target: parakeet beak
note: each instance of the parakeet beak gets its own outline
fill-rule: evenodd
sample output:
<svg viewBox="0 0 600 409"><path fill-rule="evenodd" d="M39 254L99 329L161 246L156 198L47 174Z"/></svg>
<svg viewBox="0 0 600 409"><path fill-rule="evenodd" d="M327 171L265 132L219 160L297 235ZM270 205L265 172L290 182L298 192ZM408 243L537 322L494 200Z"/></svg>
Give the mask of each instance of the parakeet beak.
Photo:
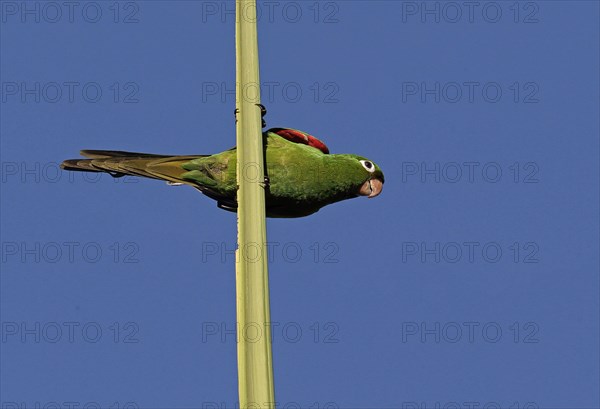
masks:
<svg viewBox="0 0 600 409"><path fill-rule="evenodd" d="M383 182L379 179L370 179L363 183L360 189L359 194L362 196L368 196L369 199L375 197L381 193L383 186Z"/></svg>

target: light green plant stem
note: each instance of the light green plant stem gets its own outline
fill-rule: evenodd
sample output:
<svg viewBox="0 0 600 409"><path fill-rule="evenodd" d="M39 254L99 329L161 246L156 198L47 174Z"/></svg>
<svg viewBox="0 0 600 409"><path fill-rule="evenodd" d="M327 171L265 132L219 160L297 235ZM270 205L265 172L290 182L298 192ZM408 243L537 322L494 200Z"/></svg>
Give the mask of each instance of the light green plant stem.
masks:
<svg viewBox="0 0 600 409"><path fill-rule="evenodd" d="M237 144L238 218L238 248L236 262L236 298L238 330L238 372L239 400L241 408L274 407L274 396L269 299L268 270L266 242L265 190L262 131L260 109L256 104L260 103L259 71L256 14L256 0L236 0L236 106L239 110L237 117L236 140Z"/></svg>

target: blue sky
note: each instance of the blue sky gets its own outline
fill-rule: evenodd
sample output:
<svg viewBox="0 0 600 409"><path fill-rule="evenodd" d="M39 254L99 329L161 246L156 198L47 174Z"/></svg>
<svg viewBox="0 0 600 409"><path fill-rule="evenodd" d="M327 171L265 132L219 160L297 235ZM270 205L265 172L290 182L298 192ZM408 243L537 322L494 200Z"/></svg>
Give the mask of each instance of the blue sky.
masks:
<svg viewBox="0 0 600 409"><path fill-rule="evenodd" d="M354 153L373 159L385 172L384 192L374 200L356 199L330 206L305 219L268 221L276 399L280 408L599 408L599 53L598 2L587 1L481 2L340 1L316 2L262 2L259 29L261 76L268 125L300 128L324 140L333 153ZM217 1L57 2L0 2L1 135L1 399L3 407L70 407L157 408L234 408L237 402L234 265L235 217L192 189L149 180L98 178L60 172L56 165L86 148L182 154L216 153L235 144L234 103L235 65L233 3Z"/></svg>

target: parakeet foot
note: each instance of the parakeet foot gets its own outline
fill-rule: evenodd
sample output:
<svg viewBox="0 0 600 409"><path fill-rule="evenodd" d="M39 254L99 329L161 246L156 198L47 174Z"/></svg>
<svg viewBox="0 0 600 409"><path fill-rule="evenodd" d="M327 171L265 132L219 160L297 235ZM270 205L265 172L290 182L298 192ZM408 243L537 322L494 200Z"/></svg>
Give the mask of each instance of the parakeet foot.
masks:
<svg viewBox="0 0 600 409"><path fill-rule="evenodd" d="M264 177L264 181L259 183L265 190L269 190L270 188L270 181L269 177L265 175Z"/></svg>
<svg viewBox="0 0 600 409"><path fill-rule="evenodd" d="M266 107L264 105L260 104L254 104L259 107L261 111L261 117L264 117L266 115L267 111Z"/></svg>
<svg viewBox="0 0 600 409"><path fill-rule="evenodd" d="M261 111L261 118L264 118L267 112L266 108L261 104L254 104L259 107ZM237 114L239 113L239 109L237 107L234 111L235 122L237 123ZM264 119L261 119L261 123L262 128L265 128L266 126L266 122Z"/></svg>
<svg viewBox="0 0 600 409"><path fill-rule="evenodd" d="M265 115L267 114L267 110L265 106L261 104L254 104L259 107L261 112L261 116L262 128L265 128L266 126L266 122L264 119Z"/></svg>

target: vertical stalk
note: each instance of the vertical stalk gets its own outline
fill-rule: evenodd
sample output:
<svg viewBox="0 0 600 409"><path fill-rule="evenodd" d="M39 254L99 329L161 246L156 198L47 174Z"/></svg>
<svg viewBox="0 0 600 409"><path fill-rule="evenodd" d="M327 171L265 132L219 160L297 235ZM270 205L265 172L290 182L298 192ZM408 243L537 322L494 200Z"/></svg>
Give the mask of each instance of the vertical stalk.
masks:
<svg viewBox="0 0 600 409"><path fill-rule="evenodd" d="M240 408L274 406L274 395L271 340L265 208L263 142L260 109L256 104L260 103L260 87L258 53L256 10L256 0L236 0L236 106L239 110L236 130L237 154L238 246L236 261L236 301L238 340L238 375Z"/></svg>

